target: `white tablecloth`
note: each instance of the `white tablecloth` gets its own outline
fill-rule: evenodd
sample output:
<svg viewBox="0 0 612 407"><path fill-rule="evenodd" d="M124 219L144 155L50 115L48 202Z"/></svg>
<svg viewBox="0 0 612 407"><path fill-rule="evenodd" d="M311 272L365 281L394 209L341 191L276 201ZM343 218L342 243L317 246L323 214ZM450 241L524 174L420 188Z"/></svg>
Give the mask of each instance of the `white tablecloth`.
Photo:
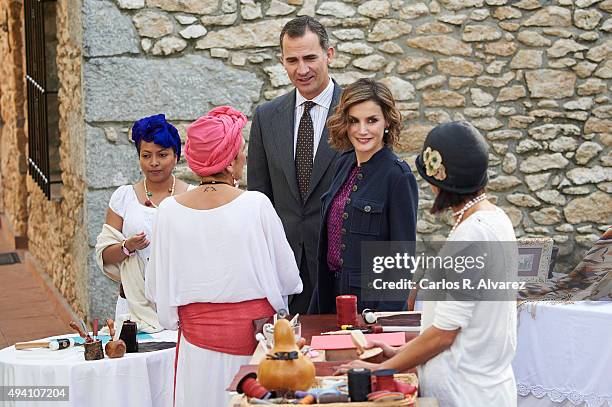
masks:
<svg viewBox="0 0 612 407"><path fill-rule="evenodd" d="M59 407L171 407L173 396L173 381L175 348L143 353L130 353L119 359L106 359L94 361L84 361L83 346L56 351L41 349L16 351L12 345L0 351L0 377L2 386L69 386L70 402L23 402L0 402L0 405L10 407L48 406ZM153 341L177 341L177 331L164 331L153 335Z"/></svg>
<svg viewBox="0 0 612 407"><path fill-rule="evenodd" d="M519 312L517 352L513 363L518 389L520 407L552 405L558 407L562 405L595 407L604 406L612 406L612 302L580 302L568 304L535 302L524 305Z"/></svg>

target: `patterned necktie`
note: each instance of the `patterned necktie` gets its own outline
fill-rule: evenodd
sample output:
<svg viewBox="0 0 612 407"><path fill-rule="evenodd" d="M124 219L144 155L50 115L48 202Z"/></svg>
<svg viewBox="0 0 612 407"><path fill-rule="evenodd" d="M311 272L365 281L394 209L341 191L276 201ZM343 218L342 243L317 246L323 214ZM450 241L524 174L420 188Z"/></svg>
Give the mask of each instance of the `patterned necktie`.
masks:
<svg viewBox="0 0 612 407"><path fill-rule="evenodd" d="M298 186L303 203L306 198L309 188L313 165L314 137L314 128L312 119L309 112L312 107L317 104L311 101L307 101L303 103L304 111L299 124L297 137L295 161Z"/></svg>

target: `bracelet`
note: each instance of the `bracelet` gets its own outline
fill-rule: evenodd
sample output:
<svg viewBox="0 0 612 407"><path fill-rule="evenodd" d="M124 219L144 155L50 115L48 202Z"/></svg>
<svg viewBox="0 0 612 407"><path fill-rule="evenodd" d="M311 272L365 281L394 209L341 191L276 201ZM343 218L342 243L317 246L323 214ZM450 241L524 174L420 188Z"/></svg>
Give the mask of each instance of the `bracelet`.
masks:
<svg viewBox="0 0 612 407"><path fill-rule="evenodd" d="M133 256L136 252L137 251L130 252L125 245L127 240L124 240L121 245L123 253L129 257Z"/></svg>

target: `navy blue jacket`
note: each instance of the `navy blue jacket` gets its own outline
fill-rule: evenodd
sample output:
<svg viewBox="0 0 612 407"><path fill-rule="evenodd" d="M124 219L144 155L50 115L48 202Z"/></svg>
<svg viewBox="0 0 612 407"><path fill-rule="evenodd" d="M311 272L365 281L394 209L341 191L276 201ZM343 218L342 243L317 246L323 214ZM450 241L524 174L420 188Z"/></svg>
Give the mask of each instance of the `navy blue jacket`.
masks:
<svg viewBox="0 0 612 407"><path fill-rule="evenodd" d="M416 180L407 163L400 159L388 148L384 147L363 164L346 206L342 229L341 261L342 265L340 289L343 294L355 294L359 298L361 287L361 243L365 241L415 241L418 203L418 190ZM335 312L335 279L327 264L328 241L327 236L327 218L333 200L356 164L356 153L352 150L340 156L337 165L337 169L329 190L322 196L321 229L319 237L317 282L309 312L322 314ZM364 304L369 308L373 307L379 310L401 309L402 305L395 302L374 304ZM365 305L359 300L360 310Z"/></svg>

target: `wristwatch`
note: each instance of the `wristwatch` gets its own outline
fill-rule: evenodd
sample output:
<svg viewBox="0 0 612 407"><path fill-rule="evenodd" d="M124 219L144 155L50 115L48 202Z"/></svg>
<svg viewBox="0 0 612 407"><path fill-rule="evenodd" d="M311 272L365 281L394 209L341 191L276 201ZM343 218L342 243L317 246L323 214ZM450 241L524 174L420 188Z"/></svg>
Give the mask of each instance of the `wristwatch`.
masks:
<svg viewBox="0 0 612 407"><path fill-rule="evenodd" d="M135 255L136 251L130 252L125 245L127 240L124 240L121 245L123 253L129 257Z"/></svg>

